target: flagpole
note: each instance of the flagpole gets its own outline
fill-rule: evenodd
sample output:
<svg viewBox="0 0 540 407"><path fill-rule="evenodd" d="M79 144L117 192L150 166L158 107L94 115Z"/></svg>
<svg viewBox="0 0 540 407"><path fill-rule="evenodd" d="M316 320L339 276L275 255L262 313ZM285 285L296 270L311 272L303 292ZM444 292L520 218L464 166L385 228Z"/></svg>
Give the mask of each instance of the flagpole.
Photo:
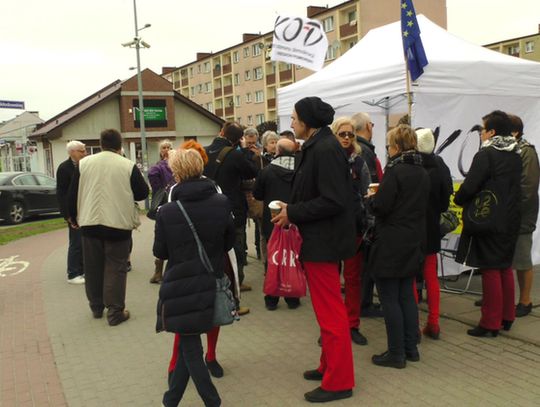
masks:
<svg viewBox="0 0 540 407"><path fill-rule="evenodd" d="M404 52L404 57L406 72L406 89L408 105L408 110L409 124L412 125L412 103L411 86L410 73L409 69L408 60L405 53Z"/></svg>

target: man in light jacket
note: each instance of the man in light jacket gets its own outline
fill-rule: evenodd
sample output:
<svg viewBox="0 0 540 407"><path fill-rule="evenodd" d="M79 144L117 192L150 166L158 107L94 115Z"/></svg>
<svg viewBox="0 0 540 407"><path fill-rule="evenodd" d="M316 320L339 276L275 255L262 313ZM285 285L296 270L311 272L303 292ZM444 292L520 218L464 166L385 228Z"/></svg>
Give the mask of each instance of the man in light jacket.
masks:
<svg viewBox="0 0 540 407"><path fill-rule="evenodd" d="M126 321L130 316L129 311L125 310L126 277L132 230L140 225L138 209L135 203L148 197L149 189L140 171L134 163L121 155L122 137L116 129L108 129L101 132L100 141L102 152L84 158L75 170L69 193L69 222L75 227L81 227L85 278L86 278L86 293L94 318L101 318L105 307L108 308L107 317L109 325L114 326Z"/></svg>

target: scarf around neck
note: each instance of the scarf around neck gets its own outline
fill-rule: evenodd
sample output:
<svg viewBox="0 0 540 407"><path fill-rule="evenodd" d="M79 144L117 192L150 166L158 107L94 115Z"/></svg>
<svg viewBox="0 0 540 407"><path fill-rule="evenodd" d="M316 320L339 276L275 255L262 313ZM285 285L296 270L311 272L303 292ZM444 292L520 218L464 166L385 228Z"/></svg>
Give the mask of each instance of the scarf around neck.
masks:
<svg viewBox="0 0 540 407"><path fill-rule="evenodd" d="M390 159L386 166L388 169L398 164L402 163L422 166L423 162L421 154L414 150L409 150L401 153L393 158Z"/></svg>
<svg viewBox="0 0 540 407"><path fill-rule="evenodd" d="M519 153L520 151L519 144L517 140L512 136L508 136L496 135L482 143L482 148L492 147L500 151L503 151Z"/></svg>

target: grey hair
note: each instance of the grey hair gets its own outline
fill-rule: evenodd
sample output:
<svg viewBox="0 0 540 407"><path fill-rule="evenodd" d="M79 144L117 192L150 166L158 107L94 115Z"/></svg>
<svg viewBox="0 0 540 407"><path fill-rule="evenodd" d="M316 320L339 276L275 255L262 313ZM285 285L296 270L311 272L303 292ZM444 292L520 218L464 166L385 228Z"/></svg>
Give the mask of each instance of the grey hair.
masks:
<svg viewBox="0 0 540 407"><path fill-rule="evenodd" d="M264 132L262 136L262 146L265 148L269 141L274 140L279 140L279 137L276 132L269 130L265 132Z"/></svg>
<svg viewBox="0 0 540 407"><path fill-rule="evenodd" d="M83 148L83 149L85 148L85 144L81 142L76 140L71 140L73 141L68 142L66 146L66 149L69 154L72 151Z"/></svg>
<svg viewBox="0 0 540 407"><path fill-rule="evenodd" d="M163 140L159 143L158 148L160 149L165 145L167 145L172 148L172 142L170 140L166 139Z"/></svg>
<svg viewBox="0 0 540 407"><path fill-rule="evenodd" d="M361 112L354 114L351 118L351 119L354 123L355 132L356 131L362 131L366 129L366 125L371 122L371 119L368 113L362 112Z"/></svg>
<svg viewBox="0 0 540 407"><path fill-rule="evenodd" d="M256 136L258 139L259 135L259 134L256 128L252 127L251 127L244 129L244 136Z"/></svg>

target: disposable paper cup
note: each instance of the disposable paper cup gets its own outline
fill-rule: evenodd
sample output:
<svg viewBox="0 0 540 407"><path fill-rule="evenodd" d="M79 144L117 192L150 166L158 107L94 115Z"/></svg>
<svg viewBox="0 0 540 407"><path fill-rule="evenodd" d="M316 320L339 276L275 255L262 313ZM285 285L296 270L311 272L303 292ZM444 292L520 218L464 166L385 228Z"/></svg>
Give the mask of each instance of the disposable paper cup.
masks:
<svg viewBox="0 0 540 407"><path fill-rule="evenodd" d="M377 193L379 187L379 183L372 183L370 184L369 185L369 190L373 193Z"/></svg>
<svg viewBox="0 0 540 407"><path fill-rule="evenodd" d="M271 217L275 217L276 216L280 213L281 209L280 205L278 204L282 203L282 202L278 200L274 200L269 203L268 206L271 212Z"/></svg>

